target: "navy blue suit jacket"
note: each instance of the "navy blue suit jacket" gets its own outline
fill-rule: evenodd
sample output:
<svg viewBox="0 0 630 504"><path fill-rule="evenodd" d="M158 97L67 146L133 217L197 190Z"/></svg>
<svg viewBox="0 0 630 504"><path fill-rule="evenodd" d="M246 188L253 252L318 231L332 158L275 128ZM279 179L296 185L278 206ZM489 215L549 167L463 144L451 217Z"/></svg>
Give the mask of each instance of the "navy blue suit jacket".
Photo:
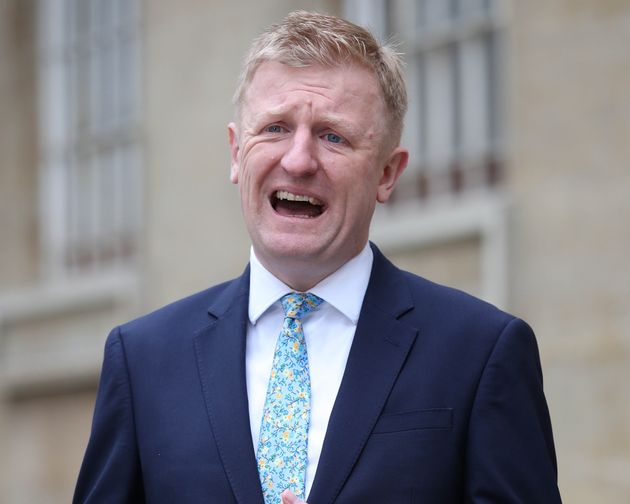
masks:
<svg viewBox="0 0 630 504"><path fill-rule="evenodd" d="M374 265L343 379L330 420L308 503L398 504L503 503L543 504L560 502L552 431L544 395L537 346L532 330L522 321L462 292L440 286L395 267L374 247ZM245 372L245 354L249 276L248 269L240 278L214 287L114 329L108 339L90 439L76 489L75 503L263 503L250 430Z"/></svg>

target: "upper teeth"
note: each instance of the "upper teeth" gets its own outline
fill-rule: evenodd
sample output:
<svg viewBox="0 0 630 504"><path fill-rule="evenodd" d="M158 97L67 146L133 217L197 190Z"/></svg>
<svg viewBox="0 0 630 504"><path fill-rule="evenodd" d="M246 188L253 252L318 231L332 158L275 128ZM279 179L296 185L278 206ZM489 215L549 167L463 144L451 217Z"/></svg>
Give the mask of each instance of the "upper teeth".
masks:
<svg viewBox="0 0 630 504"><path fill-rule="evenodd" d="M313 197L308 196L304 195L298 195L291 193L287 191L277 191L275 195L277 199L293 201L299 201L308 202L313 205L317 205L320 206L324 203Z"/></svg>

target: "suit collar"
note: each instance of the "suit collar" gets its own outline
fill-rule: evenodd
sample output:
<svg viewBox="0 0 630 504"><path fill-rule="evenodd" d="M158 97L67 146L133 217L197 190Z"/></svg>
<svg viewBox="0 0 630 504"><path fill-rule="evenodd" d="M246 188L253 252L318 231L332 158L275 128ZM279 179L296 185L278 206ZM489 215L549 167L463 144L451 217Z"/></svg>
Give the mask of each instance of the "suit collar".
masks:
<svg viewBox="0 0 630 504"><path fill-rule="evenodd" d="M364 312L366 308L366 303L371 308L375 308L383 310L398 320L403 315L414 308L414 302L403 272L391 263L372 242L370 244L374 255L374 259L372 271L363 307Z"/></svg>
<svg viewBox="0 0 630 504"><path fill-rule="evenodd" d="M315 479L308 500L309 504L331 503L335 501L352 470L384 406L418 332L416 328L410 326L399 320L401 316L413 308L413 300L403 274L396 268L372 245L374 256L373 268L357 328L344 375L330 419Z"/></svg>
<svg viewBox="0 0 630 504"><path fill-rule="evenodd" d="M403 274L384 257L373 244L374 259L369 283L364 300L359 321L343 378L331 416L314 482L308 500L309 504L331 503L335 501L352 470L382 410L417 334L417 329L398 320L415 306ZM208 415L219 453L236 499L240 503L263 503L249 421L247 391L245 377L245 347L248 315L249 267L241 277L228 284L220 295L216 296L208 310L214 321L195 336L195 347L198 368Z"/></svg>
<svg viewBox="0 0 630 504"><path fill-rule="evenodd" d="M221 293L213 298L208 308L208 313L213 319L217 319L228 313L231 309L235 307L236 302L241 300L244 296L246 304L249 293L250 266L248 264L241 276L225 284L225 287Z"/></svg>
<svg viewBox="0 0 630 504"><path fill-rule="evenodd" d="M198 368L207 411L215 441L227 476L237 501L242 504L264 504L258 474L249 421L245 366L245 349L247 326L247 304L249 288L249 267L241 277L228 284L220 295L216 296L208 310L214 321L196 335L194 342Z"/></svg>

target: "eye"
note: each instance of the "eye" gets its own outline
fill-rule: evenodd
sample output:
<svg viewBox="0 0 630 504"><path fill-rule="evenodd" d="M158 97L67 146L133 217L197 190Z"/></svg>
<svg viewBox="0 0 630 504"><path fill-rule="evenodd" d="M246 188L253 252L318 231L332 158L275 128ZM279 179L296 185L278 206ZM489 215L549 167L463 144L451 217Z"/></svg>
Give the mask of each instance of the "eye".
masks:
<svg viewBox="0 0 630 504"><path fill-rule="evenodd" d="M285 130L280 125L276 124L272 124L264 128L264 131L270 133L281 133Z"/></svg>
<svg viewBox="0 0 630 504"><path fill-rule="evenodd" d="M346 142L345 141L342 137L334 133L328 133L324 135L324 138L329 142L337 144L342 143Z"/></svg>

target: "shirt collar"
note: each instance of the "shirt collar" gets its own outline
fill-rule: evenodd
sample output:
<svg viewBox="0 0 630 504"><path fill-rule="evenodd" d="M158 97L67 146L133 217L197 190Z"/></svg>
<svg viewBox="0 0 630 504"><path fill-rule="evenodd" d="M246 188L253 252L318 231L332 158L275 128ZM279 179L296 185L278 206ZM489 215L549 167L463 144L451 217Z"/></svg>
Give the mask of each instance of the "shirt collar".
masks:
<svg viewBox="0 0 630 504"><path fill-rule="evenodd" d="M308 291L318 296L338 310L356 325L358 320L365 293L367 289L373 262L373 253L368 242L361 252L315 286ZM294 290L277 278L262 265L257 258L252 247L250 253L250 287L248 312L250 322L255 325L257 320L277 301L284 295Z"/></svg>

